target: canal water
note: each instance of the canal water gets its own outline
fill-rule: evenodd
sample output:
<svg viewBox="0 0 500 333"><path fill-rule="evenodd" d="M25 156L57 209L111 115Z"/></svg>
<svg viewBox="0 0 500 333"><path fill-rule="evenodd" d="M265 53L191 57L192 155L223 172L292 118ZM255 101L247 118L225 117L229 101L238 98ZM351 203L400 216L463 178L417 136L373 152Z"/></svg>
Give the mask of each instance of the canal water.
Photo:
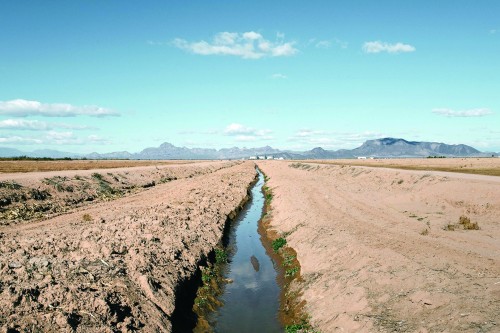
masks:
<svg viewBox="0 0 500 333"><path fill-rule="evenodd" d="M224 277L234 282L226 284L224 292L219 298L224 304L215 312L208 319L215 332L219 333L234 332L245 333L264 332L268 333L283 332L283 328L278 319L278 313L280 289L277 282L277 273L274 266L275 264L267 254L258 232L258 223L262 216L265 200L262 190L264 183L264 176L258 169L258 180L251 190L251 198L239 215L231 229L229 246L234 248L233 254Z"/></svg>

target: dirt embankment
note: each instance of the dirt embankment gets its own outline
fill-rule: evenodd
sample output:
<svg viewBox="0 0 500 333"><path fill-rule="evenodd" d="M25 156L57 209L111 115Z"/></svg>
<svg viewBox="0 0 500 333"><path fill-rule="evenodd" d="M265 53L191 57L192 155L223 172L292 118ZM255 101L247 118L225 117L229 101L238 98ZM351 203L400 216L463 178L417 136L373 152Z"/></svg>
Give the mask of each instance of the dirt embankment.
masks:
<svg viewBox="0 0 500 333"><path fill-rule="evenodd" d="M102 201L109 201L153 187L160 184L183 178L188 178L213 172L236 164L236 162L202 162L186 165L160 165L136 167L93 170L64 171L0 174L0 225L8 225L24 221L49 217L55 214L69 211L75 208Z"/></svg>
<svg viewBox="0 0 500 333"><path fill-rule="evenodd" d="M296 250L301 267L302 281L293 286L302 290L302 298L307 301L306 310L311 316L311 322L323 332L498 332L500 328L500 186L500 177L432 172L271 161L257 163L270 178L268 183L274 193L271 227L286 235L287 243ZM466 216L474 223L478 223L480 230L465 230L460 221L460 216Z"/></svg>
<svg viewBox="0 0 500 333"><path fill-rule="evenodd" d="M193 166L172 166L158 171L163 174L177 174L177 180L157 184L147 190L111 201L103 201L39 222L5 225L0 228L0 327L2 331L77 332L125 332L137 330L148 332L169 332L172 328L171 321L176 303L183 303L177 296L179 286L197 271L199 263L219 241L226 221L247 197L247 188L256 175L253 163L234 164L214 162L201 164L197 167L213 172L194 172ZM146 172L130 169L119 171L115 169L112 174L123 174L129 179L137 177L142 180ZM27 187L30 181L19 178L15 181ZM96 171L79 173L83 177L87 177ZM111 183L106 172L98 171ZM161 177L152 171L154 179Z"/></svg>

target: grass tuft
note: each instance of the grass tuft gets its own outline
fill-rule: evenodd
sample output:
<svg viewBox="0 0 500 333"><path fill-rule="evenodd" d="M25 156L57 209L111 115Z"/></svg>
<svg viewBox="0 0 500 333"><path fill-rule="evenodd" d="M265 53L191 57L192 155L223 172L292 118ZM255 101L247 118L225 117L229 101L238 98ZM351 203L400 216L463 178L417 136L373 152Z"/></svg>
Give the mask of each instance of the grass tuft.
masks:
<svg viewBox="0 0 500 333"><path fill-rule="evenodd" d="M277 253L282 247L286 245L286 239L281 237L274 240L273 239L272 245L273 251Z"/></svg>

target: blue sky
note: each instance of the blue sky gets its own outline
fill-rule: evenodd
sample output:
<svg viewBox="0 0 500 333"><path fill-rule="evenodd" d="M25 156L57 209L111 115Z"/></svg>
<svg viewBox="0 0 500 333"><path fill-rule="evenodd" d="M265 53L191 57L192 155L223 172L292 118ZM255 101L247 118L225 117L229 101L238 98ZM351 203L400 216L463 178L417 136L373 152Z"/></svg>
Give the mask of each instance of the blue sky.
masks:
<svg viewBox="0 0 500 333"><path fill-rule="evenodd" d="M320 146L327 149L354 148L366 140L389 136L414 140L469 144L483 151L500 151L500 1L267 1L21 1L0 2L0 146L28 151L47 148L80 153L129 150L133 152L165 142L188 147L255 147L269 145L277 148L303 150Z"/></svg>

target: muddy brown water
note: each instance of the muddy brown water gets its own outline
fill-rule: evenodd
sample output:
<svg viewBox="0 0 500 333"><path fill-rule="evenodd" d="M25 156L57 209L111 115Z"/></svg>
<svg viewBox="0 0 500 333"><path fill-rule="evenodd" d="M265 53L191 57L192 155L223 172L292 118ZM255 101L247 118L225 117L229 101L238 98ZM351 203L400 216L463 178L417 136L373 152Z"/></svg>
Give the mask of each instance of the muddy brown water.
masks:
<svg viewBox="0 0 500 333"><path fill-rule="evenodd" d="M249 332L284 332L283 328L278 318L280 288L277 282L276 264L267 254L258 231L258 225L263 213L265 199L261 189L264 184L264 178L262 173L258 170L258 180L251 190L251 198L237 218L230 234L230 246L235 248L224 278L234 281L226 285L223 294L218 298L224 303L217 311L211 314L208 319L215 332L222 333L237 332L242 333Z"/></svg>

